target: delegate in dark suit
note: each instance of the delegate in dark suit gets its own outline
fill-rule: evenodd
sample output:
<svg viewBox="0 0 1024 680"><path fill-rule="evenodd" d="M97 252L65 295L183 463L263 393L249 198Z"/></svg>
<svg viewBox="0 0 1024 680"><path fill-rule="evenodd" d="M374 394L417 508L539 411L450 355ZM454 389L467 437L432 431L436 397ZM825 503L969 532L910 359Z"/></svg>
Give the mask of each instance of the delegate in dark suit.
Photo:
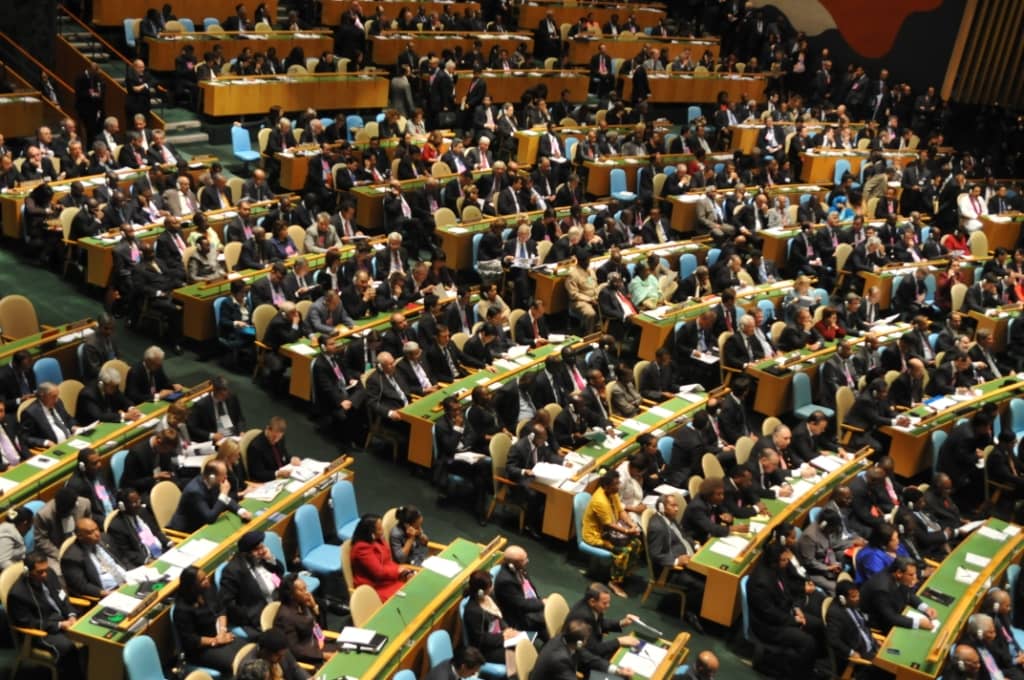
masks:
<svg viewBox="0 0 1024 680"><path fill-rule="evenodd" d="M185 486L180 497L178 506L167 527L180 532L191 533L217 520L218 516L225 510L237 511L239 507L236 501L222 497L218 486L208 487L204 475L197 475Z"/></svg>
<svg viewBox="0 0 1024 680"><path fill-rule="evenodd" d="M194 441L209 441L214 433L218 433L218 416L214 398L211 396L200 400L191 410L187 423L189 432ZM237 397L233 394L229 394L226 399L222 402L226 408L234 430L234 435L245 431L245 420Z"/></svg>
<svg viewBox="0 0 1024 680"><path fill-rule="evenodd" d="M102 597L105 590L102 585L101 578L86 547L76 540L67 548L61 560L62 575L68 587L69 593L76 596L82 596L96 598ZM109 557L123 569L128 569L121 561L108 540L104 536L100 544L106 551Z"/></svg>
<svg viewBox="0 0 1024 680"><path fill-rule="evenodd" d="M131 408L132 404L118 388L109 394L98 381L92 381L79 392L76 410L76 414L86 423L91 423L96 421L116 423L122 421L121 412L126 411Z"/></svg>
<svg viewBox="0 0 1024 680"><path fill-rule="evenodd" d="M566 641L563 636L557 636L546 643L538 656L530 677L544 678L546 680L577 680L577 671L582 669L582 665L579 652L574 650Z"/></svg>
<svg viewBox="0 0 1024 680"><path fill-rule="evenodd" d="M139 535L139 526L143 523L160 545L163 552L174 546L162 531L148 507L142 506L135 515L122 511L117 513L110 522L107 532L108 539L116 553L128 568L133 568L145 564L153 559L149 548L144 544Z"/></svg>
<svg viewBox="0 0 1024 680"><path fill-rule="evenodd" d="M20 430L21 443L24 448L46 448L46 442L59 442L67 438L75 425L75 421L66 410L61 400L57 399L53 409L55 416L66 429L66 433L55 432L44 411L43 405L38 399L24 409L21 415Z"/></svg>
<svg viewBox="0 0 1024 680"><path fill-rule="evenodd" d="M510 564L502 564L494 580L493 597L501 610L507 624L518 630L540 631L545 629L543 614L544 602L530 583L531 596L527 596L526 584L530 582L528 576Z"/></svg>
<svg viewBox="0 0 1024 680"><path fill-rule="evenodd" d="M227 611L228 621L231 626L239 626L255 632L260 630L260 615L268 600L256 579L255 570L257 566L280 578L284 576L284 566L275 560L268 561L255 559L253 554L239 552L234 555L224 568L221 576L219 590L221 600Z"/></svg>
<svg viewBox="0 0 1024 680"><path fill-rule="evenodd" d="M619 621L606 619L604 615L595 611L585 599L573 605L566 619L566 626L573 621L582 621L590 625L592 629L591 634L583 648L579 650L579 656L585 669L589 671L608 671L610 660L619 647L618 639L614 638L605 639L606 633L621 632L622 628Z"/></svg>
<svg viewBox="0 0 1024 680"><path fill-rule="evenodd" d="M913 628L913 618L901 614L905 608L916 609L923 603L916 593L896 582L892 574L887 570L883 570L870 577L861 588L862 609L868 616L872 627L887 633L893 627Z"/></svg>

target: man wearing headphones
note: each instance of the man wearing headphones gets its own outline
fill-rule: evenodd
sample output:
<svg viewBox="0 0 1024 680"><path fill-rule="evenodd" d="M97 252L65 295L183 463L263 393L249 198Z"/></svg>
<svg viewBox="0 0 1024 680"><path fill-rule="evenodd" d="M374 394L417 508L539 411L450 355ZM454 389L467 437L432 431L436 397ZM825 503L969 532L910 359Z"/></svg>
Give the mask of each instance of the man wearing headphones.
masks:
<svg viewBox="0 0 1024 680"><path fill-rule="evenodd" d="M604 639L608 632L621 632L624 627L639 620L636 615L628 614L618 621L607 621L604 616L611 604L612 592L605 584L595 582L588 586L583 598L572 607L567 617L565 630L569 632L572 622L583 622L589 626L590 632L579 652L583 668L588 672L597 671L630 676L632 671L609 662L620 647L635 647L639 641L635 636L625 635L610 639ZM543 675L537 675L535 670L534 677L547 677Z"/></svg>
<svg viewBox="0 0 1024 680"><path fill-rule="evenodd" d="M23 561L26 554L25 536L32 527L33 512L25 507L8 509L4 514L4 521L0 525L0 571L17 562Z"/></svg>
<svg viewBox="0 0 1024 680"><path fill-rule="evenodd" d="M1018 662L1023 661L1019 656L1015 657L1004 640L1002 645L998 644L996 627L992 616L978 612L968 618L961 641L974 647L989 678L994 679L1000 676L1009 680L1020 680L1024 675Z"/></svg>
<svg viewBox="0 0 1024 680"><path fill-rule="evenodd" d="M582 671L585 667L581 656L591 636L592 628L586 621L569 619L562 634L552 639L543 646L530 677L544 678L546 680L576 680L578 670Z"/></svg>
<svg viewBox="0 0 1024 680"><path fill-rule="evenodd" d="M166 537L149 508L143 505L141 496L137 491L129 487L123 487L118 493L117 507L119 511L111 521L107 530L108 536L115 551L126 565L133 568L146 564L173 547L173 543Z"/></svg>
<svg viewBox="0 0 1024 680"><path fill-rule="evenodd" d="M484 657L480 651L473 647L458 647L454 652L450 662L446 662L439 664L433 668L424 676L424 680L458 680L475 677L485 661Z"/></svg>
<svg viewBox="0 0 1024 680"><path fill-rule="evenodd" d="M46 631L45 637L32 637L32 645L55 654L61 674L69 673L69 677L85 677L85 664L75 646L65 632L77 622L77 616L71 606L56 574L49 568L46 553L33 552L25 559L25 573L12 587L8 595L7 609L12 625Z"/></svg>
<svg viewBox="0 0 1024 680"><path fill-rule="evenodd" d="M989 648L995 657L1000 668L1009 668L1003 673L1008 677L1019 678L1022 674L1021 670L1024 665L1024 652L1016 642L1011 625L1012 606L1010 594L1005 590L1000 588L990 588L983 600L980 611L991 616L993 623L993 638L989 643Z"/></svg>
<svg viewBox="0 0 1024 680"><path fill-rule="evenodd" d="M191 533L208 524L214 522L223 511L228 510L234 512L246 522L251 518L251 513L237 504L230 496L230 483L227 477L227 469L224 463L216 459L207 463L200 475L195 477L185 486L180 497L178 506L168 525L168 528L187 533Z"/></svg>
<svg viewBox="0 0 1024 680"><path fill-rule="evenodd" d="M508 624L518 630L535 632L542 640L547 641L547 629L543 614L545 601L538 593L526 570L529 560L526 550L520 546L509 546L504 553L501 567L494 580L494 597Z"/></svg>
<svg viewBox="0 0 1024 680"><path fill-rule="evenodd" d="M828 609L826 627L827 642L833 651L836 662L836 671L841 673L850 660L870 661L878 652L878 644L871 635L870 629L865 615L860 612L860 589L853 581L844 581L837 584L835 597ZM886 673L868 666L858 666L857 677L887 677Z"/></svg>
<svg viewBox="0 0 1024 680"><path fill-rule="evenodd" d="M872 626L887 633L894 626L917 629L932 630L935 626L936 611L921 600L914 590L917 584L917 564L908 558L898 556L888 568L875 574L864 583L861 590L864 611L868 616ZM907 605L925 616L908 616L901 614Z"/></svg>
<svg viewBox="0 0 1024 680"><path fill-rule="evenodd" d="M660 574L668 570L667 582L685 588L687 610L684 614L684 619L698 632L704 631L697 614L701 608L705 586L704 579L698 574L685 568L698 548L689 537L685 536L680 525L681 516L678 499L673 493L660 496L655 506L656 514L651 518L647 530L647 550L656 573Z"/></svg>
<svg viewBox="0 0 1024 680"><path fill-rule="evenodd" d="M714 680L719 668L719 661L716 655L710 650L704 650L699 653L693 666L683 677L683 680Z"/></svg>
<svg viewBox="0 0 1024 680"><path fill-rule="evenodd" d="M251 531L244 534L238 543L238 551L225 566L219 588L221 599L227 611L229 627L243 627L251 640L261 631L260 619L263 608L276 599L277 590L285 571L284 566L278 562L264 543L265 534L261 531Z"/></svg>
<svg viewBox="0 0 1024 680"><path fill-rule="evenodd" d="M73 489L65 487L57 491L54 498L46 503L35 515L33 519L35 550L44 554L49 560L50 569L60 576L59 548L68 537L72 534L78 520L84 517L91 517L90 503L87 499L78 497Z"/></svg>
<svg viewBox="0 0 1024 680"><path fill-rule="evenodd" d="M948 659L942 674L943 680L977 680L981 671L981 660L975 648L968 644L957 644Z"/></svg>
<svg viewBox="0 0 1024 680"><path fill-rule="evenodd" d="M110 483L106 473L102 468L101 457L92 449L87 447L79 451L77 465L65 486L74 490L78 497L87 499L90 504L92 515L101 526L106 516L110 514L115 508L116 503L114 485Z"/></svg>
<svg viewBox="0 0 1024 680"><path fill-rule="evenodd" d="M103 598L127 582L127 568L117 556L113 547L101 533L100 528L92 518L82 518L76 522L76 540L67 548L61 560L62 572L70 595L94 598Z"/></svg>
<svg viewBox="0 0 1024 680"><path fill-rule="evenodd" d="M103 422L121 423L141 419L141 414L120 389L121 375L117 368L107 367L101 370L96 380L85 386L79 393L77 400L76 416L82 423Z"/></svg>

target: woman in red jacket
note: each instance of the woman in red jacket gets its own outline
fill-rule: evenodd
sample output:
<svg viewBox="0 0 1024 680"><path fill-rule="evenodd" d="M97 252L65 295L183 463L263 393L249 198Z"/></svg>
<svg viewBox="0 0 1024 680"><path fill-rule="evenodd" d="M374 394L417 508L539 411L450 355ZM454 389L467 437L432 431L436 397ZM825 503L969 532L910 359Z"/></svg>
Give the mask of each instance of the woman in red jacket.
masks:
<svg viewBox="0 0 1024 680"><path fill-rule="evenodd" d="M390 548L385 540L381 516L373 514L365 514L361 519L353 533L350 557L354 586L369 585L376 591L382 602L387 600L404 585L405 581L416 571L412 567L400 566L393 561Z"/></svg>
<svg viewBox="0 0 1024 680"><path fill-rule="evenodd" d="M826 341L834 341L842 338L846 335L846 331L838 322L836 310L830 307L824 309L820 320L814 326L814 330Z"/></svg>

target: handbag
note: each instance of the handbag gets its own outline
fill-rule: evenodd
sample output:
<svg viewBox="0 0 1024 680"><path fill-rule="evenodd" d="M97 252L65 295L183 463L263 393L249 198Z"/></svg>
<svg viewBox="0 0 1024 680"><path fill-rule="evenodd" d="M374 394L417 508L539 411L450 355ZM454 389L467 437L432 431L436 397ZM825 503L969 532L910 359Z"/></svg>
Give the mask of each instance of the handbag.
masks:
<svg viewBox="0 0 1024 680"><path fill-rule="evenodd" d="M629 544L632 539L631 536L614 527L605 527L602 532L602 538L613 546L616 547L624 547Z"/></svg>

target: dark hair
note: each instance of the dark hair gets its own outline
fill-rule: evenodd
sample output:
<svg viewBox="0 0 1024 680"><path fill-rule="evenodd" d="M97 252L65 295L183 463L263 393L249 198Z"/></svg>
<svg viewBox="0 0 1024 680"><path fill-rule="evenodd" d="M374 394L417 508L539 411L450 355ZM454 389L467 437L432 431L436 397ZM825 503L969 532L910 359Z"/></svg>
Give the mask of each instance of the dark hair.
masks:
<svg viewBox="0 0 1024 680"><path fill-rule="evenodd" d="M411 524L422 517L422 512L414 505L405 505L399 507L396 512L396 517L398 524L404 527Z"/></svg>
<svg viewBox="0 0 1024 680"><path fill-rule="evenodd" d="M190 604L196 603L202 594L202 590L199 579L199 568L195 566L187 566L181 573L179 577L179 584L177 596L181 598L186 602Z"/></svg>
<svg viewBox="0 0 1024 680"><path fill-rule="evenodd" d="M886 522L882 522L874 527L870 535L868 545L878 548L884 548L888 543L892 536L897 530L895 526Z"/></svg>
<svg viewBox="0 0 1024 680"><path fill-rule="evenodd" d="M297 573L289 573L282 578L278 588L278 600L283 605L295 604L294 591L295 582L300 579Z"/></svg>
<svg viewBox="0 0 1024 680"><path fill-rule="evenodd" d="M381 519L380 515L369 513L362 516L353 532L352 539L353 544L360 542L373 542L375 538L376 523Z"/></svg>
<svg viewBox="0 0 1024 680"><path fill-rule="evenodd" d="M452 664L456 669L461 668L478 669L484 664L485 659L482 653L476 647L460 647L455 649L452 659Z"/></svg>
<svg viewBox="0 0 1024 680"><path fill-rule="evenodd" d="M485 595L491 587L493 580L489 572L485 570L476 570L470 574L466 588L465 595L472 599L476 599Z"/></svg>

